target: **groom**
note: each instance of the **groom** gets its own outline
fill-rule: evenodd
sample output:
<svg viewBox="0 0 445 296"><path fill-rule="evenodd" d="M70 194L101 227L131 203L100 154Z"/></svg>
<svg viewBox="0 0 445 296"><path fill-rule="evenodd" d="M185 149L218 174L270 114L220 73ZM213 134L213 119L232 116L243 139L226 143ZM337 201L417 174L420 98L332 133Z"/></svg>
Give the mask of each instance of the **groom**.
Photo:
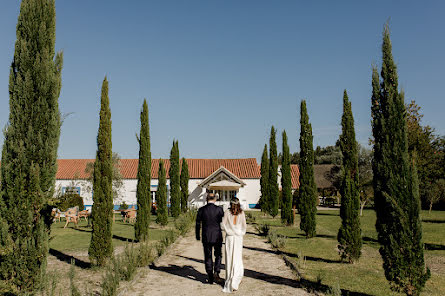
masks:
<svg viewBox="0 0 445 296"><path fill-rule="evenodd" d="M207 204L198 210L196 221L196 239L200 241L201 223L202 225L202 241L204 250L205 264L205 268L208 275L208 280L211 285L214 281L220 284L221 280L219 276L221 267L222 255L222 234L220 224L222 221L224 214L223 209L220 207L215 205L216 197L214 193L207 193ZM214 250L215 264L213 264L212 255L212 249Z"/></svg>

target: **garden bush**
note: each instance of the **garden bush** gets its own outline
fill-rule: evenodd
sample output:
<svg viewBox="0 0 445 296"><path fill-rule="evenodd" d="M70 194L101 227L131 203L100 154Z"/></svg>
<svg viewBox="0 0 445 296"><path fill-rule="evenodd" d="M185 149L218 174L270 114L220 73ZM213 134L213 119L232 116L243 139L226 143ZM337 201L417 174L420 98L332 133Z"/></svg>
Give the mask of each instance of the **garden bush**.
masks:
<svg viewBox="0 0 445 296"><path fill-rule="evenodd" d="M274 231L269 231L268 238L268 242L271 243L272 246L277 249L281 249L285 247L287 239L285 236L278 234Z"/></svg>
<svg viewBox="0 0 445 296"><path fill-rule="evenodd" d="M130 207L124 202L122 202L119 207L119 210L126 210Z"/></svg>
<svg viewBox="0 0 445 296"><path fill-rule="evenodd" d="M264 224L256 225L255 228L261 237L262 236L267 236L269 234L270 228L269 224L268 224L262 223Z"/></svg>
<svg viewBox="0 0 445 296"><path fill-rule="evenodd" d="M70 208L77 206L79 207L79 210L83 210L84 208L83 198L78 194L70 193L61 196L56 204L56 207L62 211L65 211Z"/></svg>

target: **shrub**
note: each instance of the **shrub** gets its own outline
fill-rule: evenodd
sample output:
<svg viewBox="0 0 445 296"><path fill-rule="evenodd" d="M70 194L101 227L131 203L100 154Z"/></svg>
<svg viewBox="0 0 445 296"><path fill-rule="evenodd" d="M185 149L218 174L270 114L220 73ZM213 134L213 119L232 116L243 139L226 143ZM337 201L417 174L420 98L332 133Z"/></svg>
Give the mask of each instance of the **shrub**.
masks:
<svg viewBox="0 0 445 296"><path fill-rule="evenodd" d="M79 207L79 210L83 210L84 208L83 198L78 194L70 193L68 193L61 196L57 204L56 205L61 211L65 211L69 208L71 208L77 206Z"/></svg>
<svg viewBox="0 0 445 296"><path fill-rule="evenodd" d="M70 295L73 296L81 296L81 294L78 288L75 286L74 281L75 274L74 263L74 259L72 259L71 262L71 264L69 272L70 290Z"/></svg>
<svg viewBox="0 0 445 296"><path fill-rule="evenodd" d="M262 236L266 236L268 235L270 231L270 227L269 224L259 224L261 225L256 225L255 228L261 237Z"/></svg>
<svg viewBox="0 0 445 296"><path fill-rule="evenodd" d="M196 218L196 211L188 211L188 212L181 214L175 221L175 227L179 232L181 235L185 235L190 229L193 225Z"/></svg>
<svg viewBox="0 0 445 296"><path fill-rule="evenodd" d="M253 214L249 212L245 212L245 216L246 216L247 223L250 223L251 224L256 222L256 218Z"/></svg>
<svg viewBox="0 0 445 296"><path fill-rule="evenodd" d="M285 236L278 234L274 231L269 231L268 237L268 241L274 248L279 249L284 248L286 244L287 240L287 239Z"/></svg>
<svg viewBox="0 0 445 296"><path fill-rule="evenodd" d="M140 243L138 250L137 257L137 263L138 267L141 267L146 266L152 263L154 259L153 248L151 244L147 241L145 241Z"/></svg>
<svg viewBox="0 0 445 296"><path fill-rule="evenodd" d="M117 290L119 283L120 278L119 273L115 272L115 271L119 269L119 262L113 258L112 258L110 263L107 265L106 269L105 274L103 277L101 286L102 290L101 295L106 296L113 296L117 294Z"/></svg>
<svg viewBox="0 0 445 296"><path fill-rule="evenodd" d="M125 247L124 253L116 259L119 261L119 268L117 272L120 274L120 280L129 281L132 279L136 271L138 264L137 262L138 256L133 246L133 243L130 247L128 244Z"/></svg>

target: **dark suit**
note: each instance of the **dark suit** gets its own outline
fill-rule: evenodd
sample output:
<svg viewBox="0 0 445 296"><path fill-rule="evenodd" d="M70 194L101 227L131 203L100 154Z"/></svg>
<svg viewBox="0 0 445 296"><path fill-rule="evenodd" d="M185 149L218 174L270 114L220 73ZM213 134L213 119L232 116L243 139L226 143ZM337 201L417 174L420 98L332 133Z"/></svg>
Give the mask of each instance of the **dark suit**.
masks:
<svg viewBox="0 0 445 296"><path fill-rule="evenodd" d="M200 241L201 225L202 223L202 241L204 250L205 266L206 271L210 279L213 279L213 272L220 274L219 273L221 268L222 254L222 234L220 224L222 221L224 214L223 209L213 203L209 203L199 209L196 220L196 239ZM212 249L214 249L215 263L213 266L212 254Z"/></svg>

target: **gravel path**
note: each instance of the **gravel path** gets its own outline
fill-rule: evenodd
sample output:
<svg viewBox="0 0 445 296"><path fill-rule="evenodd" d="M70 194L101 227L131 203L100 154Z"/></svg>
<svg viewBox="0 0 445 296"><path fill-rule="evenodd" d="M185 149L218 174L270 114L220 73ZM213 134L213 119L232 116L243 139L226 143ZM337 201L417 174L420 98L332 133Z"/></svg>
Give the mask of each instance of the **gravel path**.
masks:
<svg viewBox="0 0 445 296"><path fill-rule="evenodd" d="M166 295L171 296L188 295L192 296L201 295L226 295L218 284L206 284L206 275L203 262L203 251L201 242L195 240L193 233L189 233L186 237L182 238L170 248L166 254L159 258L154 267L141 269L137 278L124 289L122 295ZM294 276L290 269L286 266L282 258L274 253L264 239L254 234L251 226L249 224L248 233L245 237L243 255L245 274L236 295L268 295L272 296L287 295L311 295L304 290L299 288ZM221 277L225 277L225 272L221 271Z"/></svg>

